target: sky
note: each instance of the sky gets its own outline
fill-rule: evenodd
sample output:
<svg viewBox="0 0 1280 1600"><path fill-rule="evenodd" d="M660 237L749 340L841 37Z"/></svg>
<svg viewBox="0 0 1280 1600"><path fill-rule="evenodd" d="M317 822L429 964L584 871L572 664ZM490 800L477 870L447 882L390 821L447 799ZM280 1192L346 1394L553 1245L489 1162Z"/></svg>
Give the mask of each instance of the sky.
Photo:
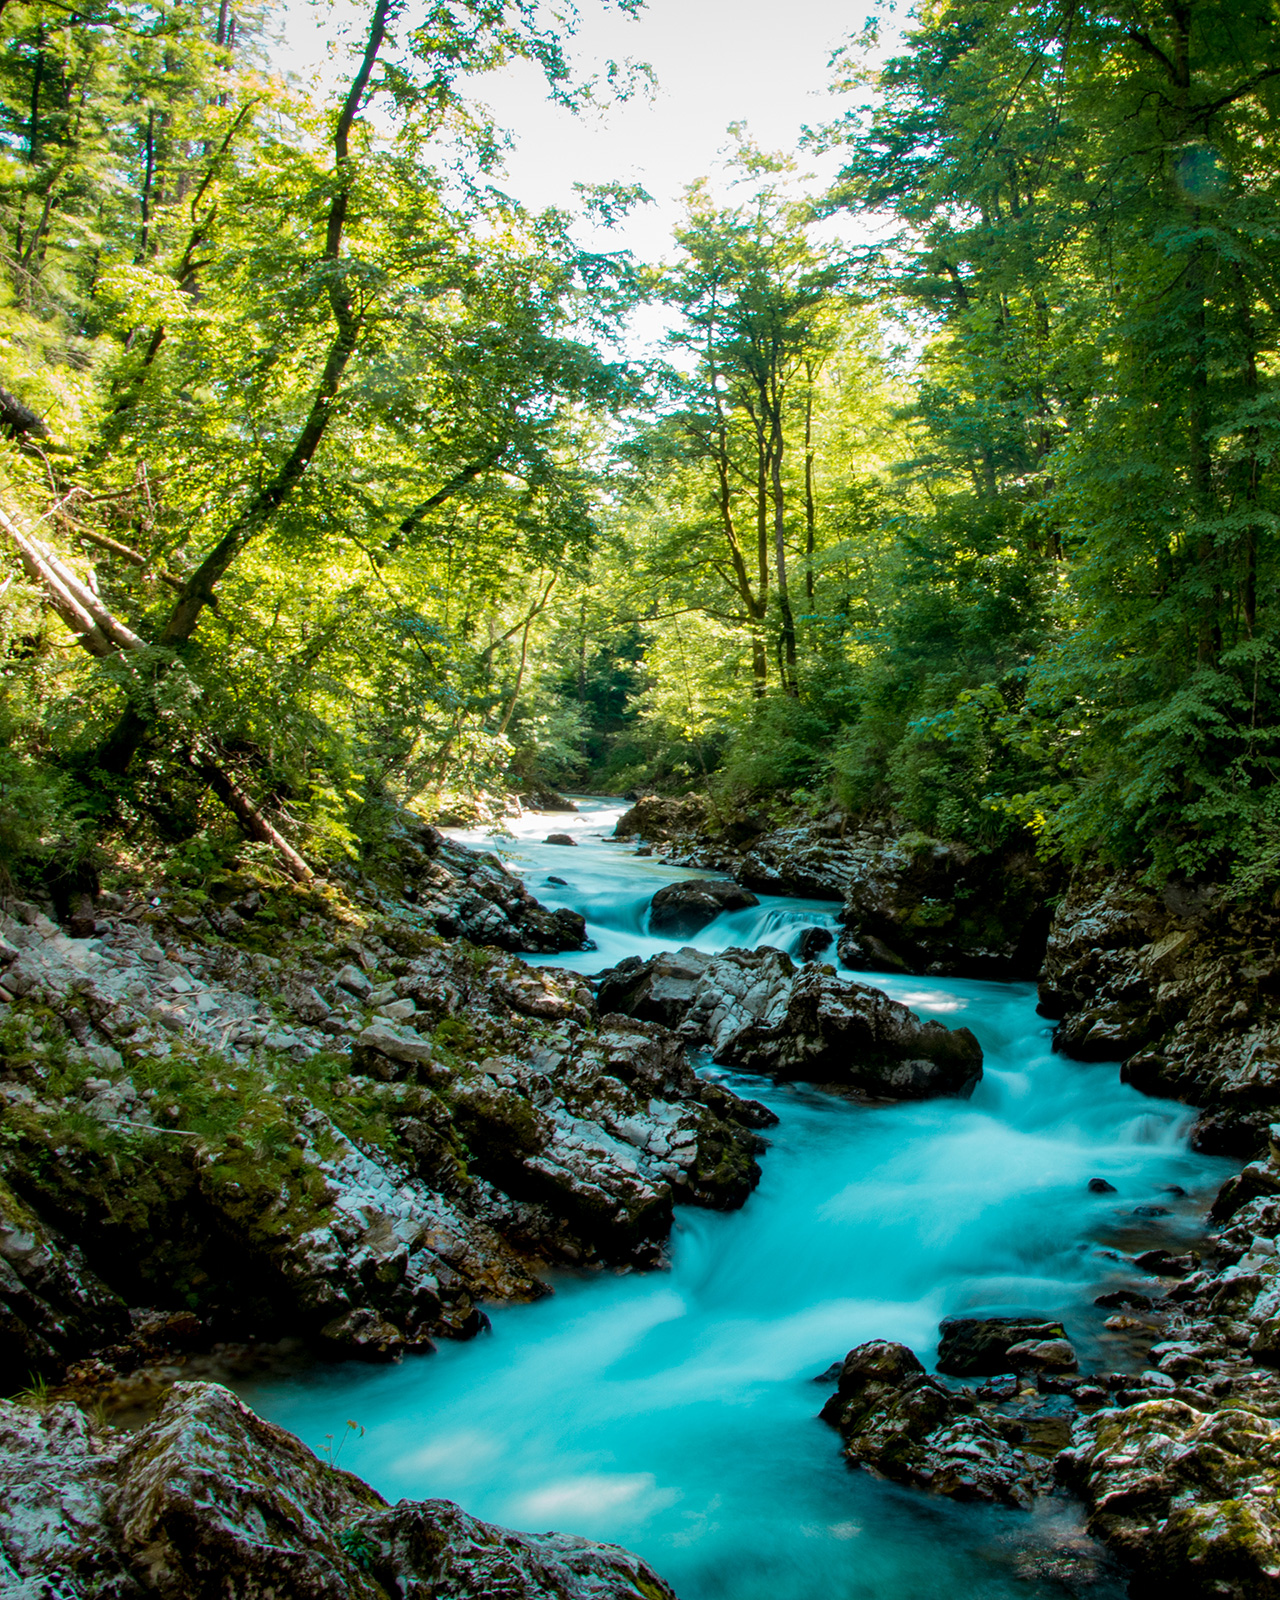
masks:
<svg viewBox="0 0 1280 1600"><path fill-rule="evenodd" d="M730 140L728 124L742 121L757 144L768 150L794 151L803 126L828 122L848 103L829 94L831 54L873 11L870 0L650 0L635 19L591 0L581 0L581 23L570 53L580 71L601 70L608 60L632 59L652 65L657 90L599 114L575 115L549 104L538 71L525 63L479 81L479 96L517 137L501 187L529 206L577 204L573 183L640 183L654 199L608 235L584 235L581 242L595 248L629 248L642 260L654 261L671 252L670 231L680 215L682 193L692 181L715 173ZM342 18L354 15L346 0L338 11L299 0L289 10L283 62L306 76L323 65ZM839 165L838 156L802 156L803 169L830 177ZM891 43L905 7L901 3L896 16L881 16L881 37Z"/></svg>

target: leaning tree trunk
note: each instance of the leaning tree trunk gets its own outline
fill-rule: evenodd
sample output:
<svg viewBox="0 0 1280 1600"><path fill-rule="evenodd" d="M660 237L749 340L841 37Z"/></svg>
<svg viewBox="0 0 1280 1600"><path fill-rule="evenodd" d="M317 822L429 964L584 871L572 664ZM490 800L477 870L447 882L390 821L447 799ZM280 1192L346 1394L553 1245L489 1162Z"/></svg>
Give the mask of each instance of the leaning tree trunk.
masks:
<svg viewBox="0 0 1280 1600"><path fill-rule="evenodd" d="M99 598L45 542L22 530L12 518L0 510L0 530L14 546L31 581L43 589L47 602L75 634L81 647L96 658L145 652L147 643L111 613ZM233 814L249 836L269 845L279 856L287 872L299 882L310 882L314 877L308 865L259 810L203 743L186 747L184 760Z"/></svg>

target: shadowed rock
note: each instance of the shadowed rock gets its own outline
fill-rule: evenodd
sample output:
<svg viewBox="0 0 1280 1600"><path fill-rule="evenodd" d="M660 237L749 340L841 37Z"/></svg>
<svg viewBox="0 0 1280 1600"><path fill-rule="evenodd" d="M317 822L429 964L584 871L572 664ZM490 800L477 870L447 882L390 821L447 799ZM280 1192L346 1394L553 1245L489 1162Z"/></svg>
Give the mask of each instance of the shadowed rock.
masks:
<svg viewBox="0 0 1280 1600"><path fill-rule="evenodd" d="M756 895L732 882L694 879L670 884L659 890L650 903L649 928L652 935L685 938L695 934L725 911L735 911L759 905Z"/></svg>
<svg viewBox="0 0 1280 1600"><path fill-rule="evenodd" d="M1031 1503L1040 1471L1023 1453L1012 1447L976 1409L971 1394L949 1390L930 1376L907 1346L888 1341L872 1341L850 1350L841 1369L837 1391L820 1413L845 1438L845 1457L854 1465L868 1467L888 1478L966 1500L989 1501L1023 1507Z"/></svg>
<svg viewBox="0 0 1280 1600"><path fill-rule="evenodd" d="M1065 1332L1061 1323L1034 1318L1010 1316L983 1317L948 1317L941 1322L937 1364L939 1371L956 1376L987 1376L1020 1370L1018 1360L1010 1354L1016 1347L1047 1341L1065 1341Z"/></svg>

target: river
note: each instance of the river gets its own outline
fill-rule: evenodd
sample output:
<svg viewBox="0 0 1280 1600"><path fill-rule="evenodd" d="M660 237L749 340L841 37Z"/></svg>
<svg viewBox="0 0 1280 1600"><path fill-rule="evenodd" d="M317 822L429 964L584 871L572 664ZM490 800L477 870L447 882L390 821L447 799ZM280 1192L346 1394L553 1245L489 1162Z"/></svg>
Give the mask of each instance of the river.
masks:
<svg viewBox="0 0 1280 1600"><path fill-rule="evenodd" d="M860 1340L898 1338L930 1362L941 1316L973 1309L1061 1316L1086 1365L1122 1366L1125 1334L1109 1332L1092 1300L1110 1282L1133 1282L1122 1253L1192 1240L1210 1197L1233 1167L1188 1151L1186 1107L1145 1098L1120 1083L1115 1064L1078 1064L1053 1055L1032 985L863 975L924 1015L973 1028L985 1050L984 1078L971 1100L861 1108L810 1089L708 1070L778 1112L758 1192L735 1214L678 1209L669 1272L556 1275L554 1296L532 1305L493 1309L491 1334L386 1368L344 1363L241 1387L246 1400L318 1449L343 1441L338 1459L391 1498L450 1497L478 1516L523 1529L558 1529L623 1543L647 1557L685 1600L991 1600L1076 1593L1091 1567L1073 1508L1050 1503L1034 1514L962 1506L884 1483L843 1466L837 1437L816 1415L831 1386L812 1381ZM605 840L623 805L590 800L576 816L528 816L497 835L481 829L458 837L499 853L545 903L581 910L598 951L544 959L588 973L665 946L645 931L646 903L661 884L692 875ZM707 950L767 943L792 950L805 926L834 926L832 903L763 897L759 908L722 916L694 942ZM577 848L540 843L552 830L576 835ZM1105 1576L1089 1592L1120 1595L1124 1588ZM1138 1219L1133 1208L1156 1203L1169 1214ZM1091 1177L1106 1178L1116 1193L1090 1193Z"/></svg>

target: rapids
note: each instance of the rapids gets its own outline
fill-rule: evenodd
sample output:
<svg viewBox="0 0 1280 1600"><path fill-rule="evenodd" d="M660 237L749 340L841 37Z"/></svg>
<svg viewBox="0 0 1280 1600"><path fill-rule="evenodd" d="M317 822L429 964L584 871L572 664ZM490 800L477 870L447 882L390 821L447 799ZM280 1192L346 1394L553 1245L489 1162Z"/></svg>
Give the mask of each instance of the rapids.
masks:
<svg viewBox="0 0 1280 1600"><path fill-rule="evenodd" d="M1119 1082L1115 1064L1079 1064L1053 1055L1032 985L874 976L866 978L927 1016L974 1028L986 1052L984 1078L972 1099L867 1109L800 1087L713 1072L779 1113L758 1190L739 1213L678 1209L669 1273L557 1274L555 1295L534 1305L493 1309L490 1335L385 1369L345 1363L241 1387L254 1407L362 1475L389 1498L447 1496L477 1515L518 1528L566 1530L625 1544L647 1557L685 1600L876 1600L1061 1596L1089 1583L1093 1559L1071 1507L1050 1502L1033 1515L961 1506L874 1480L842 1465L838 1437L815 1417L833 1384L812 1381L857 1342L880 1336L906 1341L929 1363L940 1317L971 1309L1049 1313L1063 1318L1086 1366L1133 1364L1092 1300L1110 1281L1126 1281L1119 1252L1186 1242L1230 1165L1188 1151L1186 1107L1145 1098ZM661 884L692 875L605 840L623 805L584 799L578 816L529 816L506 830L459 835L500 855L544 902L582 911L597 951L538 959L588 972L665 947L646 933L646 904ZM767 943L793 951L805 926L834 926L833 903L765 898L758 908L721 916L693 942L708 950ZM1088 1592L1120 1595L1124 1586L1104 1572ZM577 848L539 843L552 830L575 834ZM1133 1207L1156 1202L1169 1214L1140 1220ZM1090 1194L1089 1178L1107 1178L1116 1194Z"/></svg>

